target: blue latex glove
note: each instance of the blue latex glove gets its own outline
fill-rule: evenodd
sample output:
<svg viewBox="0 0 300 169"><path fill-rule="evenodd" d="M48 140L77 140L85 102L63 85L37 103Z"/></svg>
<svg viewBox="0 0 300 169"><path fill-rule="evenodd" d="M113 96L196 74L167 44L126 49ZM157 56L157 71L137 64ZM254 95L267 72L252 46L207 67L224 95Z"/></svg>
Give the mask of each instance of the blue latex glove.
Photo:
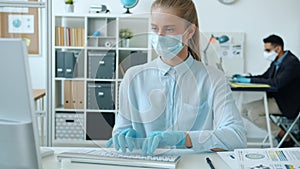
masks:
<svg viewBox="0 0 300 169"><path fill-rule="evenodd" d="M245 76L238 74L234 74L233 76L232 74L232 79L241 78L241 77L245 78Z"/></svg>
<svg viewBox="0 0 300 169"><path fill-rule="evenodd" d="M144 142L143 144L142 151L142 155L144 156L148 154L148 155L152 156L153 154L153 153L160 143L166 146L182 146L184 145L186 140L186 136L184 132L182 131L156 131L151 133L150 134Z"/></svg>
<svg viewBox="0 0 300 169"><path fill-rule="evenodd" d="M236 77L238 78L234 78L232 81L232 82L241 83L250 83L251 81L251 79L250 78L240 77Z"/></svg>
<svg viewBox="0 0 300 169"><path fill-rule="evenodd" d="M120 131L111 138L110 138L106 144L106 146L107 148L114 144L114 146L117 151L120 149L121 149L124 154L126 151L126 147L128 147L129 151L132 151L135 146L138 150L139 149L141 148L143 139L142 140L141 134L140 134L135 130L131 128L129 128Z"/></svg>

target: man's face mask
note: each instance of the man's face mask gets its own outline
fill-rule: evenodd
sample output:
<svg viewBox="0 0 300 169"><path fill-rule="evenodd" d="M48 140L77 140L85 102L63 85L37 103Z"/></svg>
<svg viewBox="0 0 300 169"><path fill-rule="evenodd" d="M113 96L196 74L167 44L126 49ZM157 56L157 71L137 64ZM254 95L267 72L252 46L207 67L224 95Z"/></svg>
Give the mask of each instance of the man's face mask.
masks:
<svg viewBox="0 0 300 169"><path fill-rule="evenodd" d="M174 58L183 48L182 39L183 35L181 34L177 35L173 35L161 36L155 33L151 33L151 43L153 47L157 54L165 59L170 60Z"/></svg>
<svg viewBox="0 0 300 169"><path fill-rule="evenodd" d="M278 55L279 54L275 52L275 48L274 50L267 52L269 51L264 51L264 56L267 60L271 61L271 62L275 60Z"/></svg>

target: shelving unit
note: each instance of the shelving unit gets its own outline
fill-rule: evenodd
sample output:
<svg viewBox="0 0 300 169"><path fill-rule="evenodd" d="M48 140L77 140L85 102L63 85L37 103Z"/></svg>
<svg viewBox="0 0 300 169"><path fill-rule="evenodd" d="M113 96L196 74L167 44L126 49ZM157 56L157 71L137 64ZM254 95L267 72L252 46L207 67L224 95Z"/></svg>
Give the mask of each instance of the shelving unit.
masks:
<svg viewBox="0 0 300 169"><path fill-rule="evenodd" d="M58 14L53 17L53 38L52 51L53 55L52 60L52 74L51 76L53 89L51 95L53 105L52 110L52 143L54 146L91 145L99 144L103 145L111 136L111 132L118 112L118 94L119 86L124 74L129 67L139 64L145 63L151 61L151 47L149 42L148 35L150 25L148 16L142 16L124 15L120 16L103 14L90 14L86 15L72 14ZM128 28L133 32L134 36L130 41L129 47L122 47L120 41L119 30L123 28Z"/></svg>

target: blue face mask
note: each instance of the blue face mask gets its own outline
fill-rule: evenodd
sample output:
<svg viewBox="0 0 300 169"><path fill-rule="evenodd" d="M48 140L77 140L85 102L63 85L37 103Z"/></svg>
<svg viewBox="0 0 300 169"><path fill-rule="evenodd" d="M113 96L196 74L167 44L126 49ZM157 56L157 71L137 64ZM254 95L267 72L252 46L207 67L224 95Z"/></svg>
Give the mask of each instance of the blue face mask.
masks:
<svg viewBox="0 0 300 169"><path fill-rule="evenodd" d="M151 43L153 47L157 54L165 59L169 60L173 58L183 49L182 40L182 34L176 35L161 36L155 33L153 33L149 36L151 36Z"/></svg>

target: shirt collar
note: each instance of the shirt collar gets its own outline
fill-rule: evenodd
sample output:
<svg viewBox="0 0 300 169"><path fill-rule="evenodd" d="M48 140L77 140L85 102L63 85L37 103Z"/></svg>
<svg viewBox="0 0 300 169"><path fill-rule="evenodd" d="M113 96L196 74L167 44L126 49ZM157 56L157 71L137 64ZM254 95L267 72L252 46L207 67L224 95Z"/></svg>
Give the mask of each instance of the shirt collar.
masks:
<svg viewBox="0 0 300 169"><path fill-rule="evenodd" d="M171 71L175 70L176 74L179 75L183 74L187 71L190 70L191 67L194 61L193 55L189 54L188 58L183 62L175 66L174 67L167 64L163 62L161 58L157 58L157 64L159 68L162 72L164 76L170 71L173 70Z"/></svg>
<svg viewBox="0 0 300 169"><path fill-rule="evenodd" d="M282 57L275 61L275 65L278 66L280 65L288 53L288 51L285 51L285 52Z"/></svg>

